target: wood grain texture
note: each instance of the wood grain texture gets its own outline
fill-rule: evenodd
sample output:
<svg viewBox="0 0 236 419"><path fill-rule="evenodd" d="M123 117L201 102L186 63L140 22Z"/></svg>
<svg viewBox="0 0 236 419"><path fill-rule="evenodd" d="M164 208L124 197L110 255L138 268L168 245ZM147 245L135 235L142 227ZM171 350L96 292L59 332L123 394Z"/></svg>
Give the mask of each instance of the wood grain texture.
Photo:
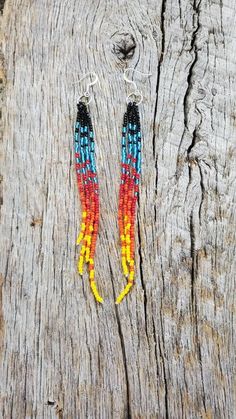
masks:
<svg viewBox="0 0 236 419"><path fill-rule="evenodd" d="M140 0L79 0L6 0L1 20L2 26L3 145L2 172L3 188L0 297L1 397L0 418L170 418L234 419L236 413L234 401L235 381L235 307L236 155L235 151L236 113L235 76L236 4L229 0ZM76 115L76 102L82 87L74 84L85 72L97 70L101 83L93 88L93 100L90 107L96 134L96 149L101 201L101 223L96 255L97 283L105 298L105 305L99 306L95 303L86 277L81 281L76 272L77 251L75 242L81 220L73 158L73 126ZM122 71L128 66L134 66L141 71L153 73L148 80L136 74L135 79L144 93L144 101L140 107L143 131L143 170L136 236L137 283L132 292L120 306L115 306L114 301L125 282L121 274L117 219L121 125L128 88L122 80Z"/></svg>

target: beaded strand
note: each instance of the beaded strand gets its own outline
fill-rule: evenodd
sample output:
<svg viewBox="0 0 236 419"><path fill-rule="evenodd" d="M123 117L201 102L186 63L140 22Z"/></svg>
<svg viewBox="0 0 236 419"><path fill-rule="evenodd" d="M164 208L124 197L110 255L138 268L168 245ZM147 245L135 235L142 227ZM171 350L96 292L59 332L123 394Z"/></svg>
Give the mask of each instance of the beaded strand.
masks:
<svg viewBox="0 0 236 419"><path fill-rule="evenodd" d="M81 245L80 253L77 266L79 274L83 276L83 268L85 263L88 263L90 286L96 301L102 303L103 299L98 292L95 280L94 260L96 243L98 231L99 215L99 193L98 182L95 159L95 152L93 128L90 116L86 105L84 102L80 101L77 106L78 109L75 127L74 141L75 151L75 162L78 187L82 210L82 217L80 231L76 243L77 245Z"/></svg>
<svg viewBox="0 0 236 419"><path fill-rule="evenodd" d="M127 279L127 284L116 299L116 304L120 303L130 290L134 283L135 259L135 236L134 232L136 212L136 206L138 198L141 167L141 141L140 120L138 108L137 104L134 102L129 102L127 106L127 110L124 115L121 144L121 178L119 195L118 216L118 220L121 248L121 262L124 275Z"/></svg>

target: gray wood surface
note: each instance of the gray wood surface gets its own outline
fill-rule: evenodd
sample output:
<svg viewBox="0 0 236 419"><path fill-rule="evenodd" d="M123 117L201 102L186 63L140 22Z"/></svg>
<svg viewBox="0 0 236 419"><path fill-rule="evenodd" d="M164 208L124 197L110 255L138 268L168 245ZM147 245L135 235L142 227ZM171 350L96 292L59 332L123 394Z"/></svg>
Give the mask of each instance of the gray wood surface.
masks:
<svg viewBox="0 0 236 419"><path fill-rule="evenodd" d="M233 419L236 415L234 400L235 382L235 243L236 220L235 195L236 160L235 145L236 107L235 84L236 6L234 0L145 0L141 1L81 0L6 0L1 20L2 28L1 84L3 108L2 129L3 133L1 173L3 204L1 212L2 229L1 242L0 317L1 379L0 417L5 419L40 418L174 418ZM125 283L121 269L117 217L121 127L128 87L121 76L127 66L153 73L149 80L135 73L134 78L145 96L140 107L143 131L143 172L136 233L137 282L131 293L118 307L113 302ZM81 279L76 272L77 249L75 243L80 223L80 208L74 167L73 146L73 126L76 115L76 101L87 81L79 85L73 84L87 72L95 70L99 76L101 85L95 84L90 108L96 135L96 149L101 201L101 221L96 256L97 285L105 300L103 305L96 304L90 290L87 276Z"/></svg>

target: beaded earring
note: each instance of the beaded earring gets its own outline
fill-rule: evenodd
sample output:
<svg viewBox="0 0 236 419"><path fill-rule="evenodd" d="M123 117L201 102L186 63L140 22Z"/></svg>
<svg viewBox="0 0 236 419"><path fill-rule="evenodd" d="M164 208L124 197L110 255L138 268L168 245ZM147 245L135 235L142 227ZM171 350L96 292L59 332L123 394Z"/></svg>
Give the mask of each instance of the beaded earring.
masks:
<svg viewBox="0 0 236 419"><path fill-rule="evenodd" d="M97 172L96 169L95 154L94 133L90 114L88 108L90 101L89 87L95 84L98 80L96 73L92 72L95 80L88 84L86 92L81 95L78 101L77 108L77 114L74 137L75 157L75 163L78 187L82 210L82 218L80 230L76 244L78 245L82 244L78 261L78 273L83 276L84 263L88 263L90 286L96 301L102 303L103 299L98 292L95 280L94 260L95 250L98 232L99 220L99 192ZM86 74L79 82L87 76Z"/></svg>
<svg viewBox="0 0 236 419"><path fill-rule="evenodd" d="M138 200L141 169L141 132L139 110L138 105L143 101L143 95L137 88L136 83L126 77L126 71L136 71L146 76L150 76L152 74L145 74L131 68L124 70L124 80L129 83L133 83L134 89L126 98L127 105L127 109L124 115L122 131L121 148L121 177L119 195L118 216L118 220L121 248L121 262L124 275L127 279L127 284L116 299L116 304L119 304L128 293L134 284L135 260L135 228L136 206Z"/></svg>

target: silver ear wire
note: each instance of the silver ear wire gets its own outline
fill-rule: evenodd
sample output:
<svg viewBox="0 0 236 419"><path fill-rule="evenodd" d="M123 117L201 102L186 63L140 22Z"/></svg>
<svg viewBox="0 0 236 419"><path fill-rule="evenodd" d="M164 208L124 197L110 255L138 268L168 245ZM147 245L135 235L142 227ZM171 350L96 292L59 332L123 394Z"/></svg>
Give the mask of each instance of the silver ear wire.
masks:
<svg viewBox="0 0 236 419"><path fill-rule="evenodd" d="M98 77L96 73L94 72L88 72L81 78L80 78L78 82L72 83L75 84L79 83L83 80L90 75L92 75L94 76L94 80L88 83L87 82L86 90L80 97L79 95L78 102L85 98L86 98L86 102L88 105L91 101L91 97L89 91L90 87L94 85L98 82Z"/></svg>
<svg viewBox="0 0 236 419"><path fill-rule="evenodd" d="M138 73L144 76L148 77L152 75L152 73L145 73L130 67L124 70L124 80L128 83L132 84L134 88L134 90L128 94L128 95L126 98L126 102L128 103L130 99L129 98L133 96L137 105L141 103L143 99L143 95L141 91L139 90L138 89L136 83L132 80L127 77L126 73L129 71L137 72ZM139 100L138 101L135 99L139 98Z"/></svg>

